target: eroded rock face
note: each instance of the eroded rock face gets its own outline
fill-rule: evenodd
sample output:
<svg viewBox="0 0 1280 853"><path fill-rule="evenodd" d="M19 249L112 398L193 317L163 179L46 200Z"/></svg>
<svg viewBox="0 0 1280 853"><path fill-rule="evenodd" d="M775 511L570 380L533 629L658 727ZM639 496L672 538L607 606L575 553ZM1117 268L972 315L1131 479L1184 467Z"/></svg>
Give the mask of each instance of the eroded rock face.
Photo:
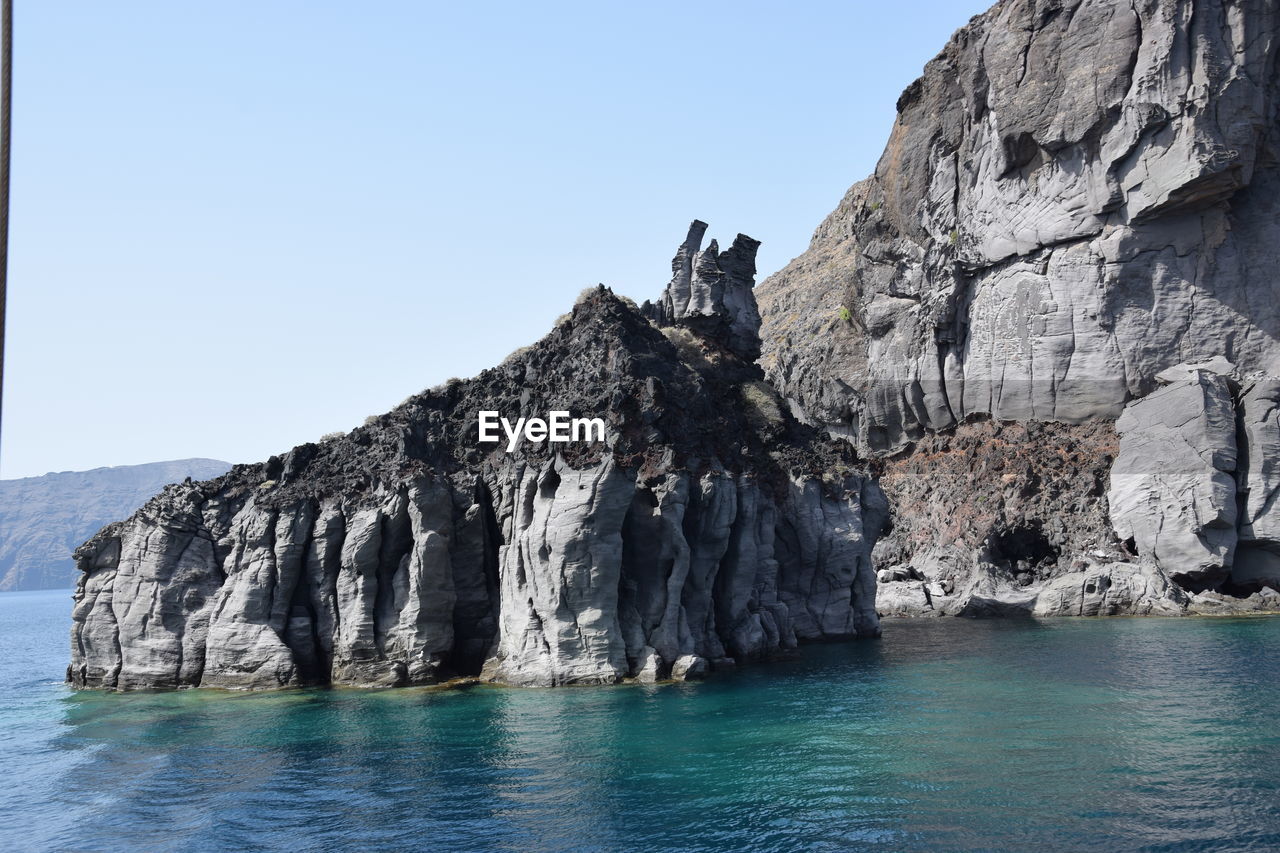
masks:
<svg viewBox="0 0 1280 853"><path fill-rule="evenodd" d="M755 258L760 242L742 234L738 234L729 250L720 253L717 241L713 239L705 250L700 247L707 228L707 223L696 220L691 224L687 237L672 261L673 278L656 304L645 303L641 311L661 327L681 324L722 338L727 348L746 361L755 361L760 355L760 317L754 293Z"/></svg>
<svg viewBox="0 0 1280 853"><path fill-rule="evenodd" d="M261 465L238 466L221 479L170 487L127 521L108 526L76 552L80 571L68 679L76 686L126 689L187 687L262 688L325 683L370 686L431 684L462 674L517 685L601 684L622 680L700 679L714 668L769 657L812 638L878 635L870 552L887 512L878 487L857 470L851 449L790 418L751 360L754 356L753 240L741 236L728 252L699 251L702 226L697 222L667 296L687 282L689 295L676 315L653 322L602 287L588 295L544 340L474 379L422 393L346 436L296 448ZM513 420L558 411L607 420L607 440L554 445L524 441L513 451L479 440L477 412L494 410Z"/></svg>
<svg viewBox="0 0 1280 853"><path fill-rule="evenodd" d="M77 686L119 688L430 684L459 674L533 685L700 678L712 669L776 654L808 639L878 634L878 615L1078 615L1203 613L1274 608L1279 584L1280 331L1280 151L1276 150L1277 0L1005 0L961 30L899 100L899 120L874 176L854 186L817 231L809 250L754 291L756 241L741 234L724 253L694 221L660 300L637 310L600 288L542 341L474 379L422 393L363 428L206 482L170 487L127 520L108 526L81 548L69 680ZM524 441L513 453L479 441L475 417L482 408L514 418L560 410L607 419L607 441L553 448Z"/></svg>
<svg viewBox="0 0 1280 853"><path fill-rule="evenodd" d="M1275 69L1277 5L1269 0L1227 5L1201 0L1149 2L1016 0L999 4L961 30L900 98L898 121L874 176L856 185L817 231L810 249L760 287L767 373L803 416L875 454L899 450L922 435L979 415L999 419L1080 422L1093 417L1116 418L1129 398L1152 391L1157 373L1174 365L1225 356L1246 372L1276 365L1280 301L1272 297L1278 249Z"/></svg>
<svg viewBox="0 0 1280 853"><path fill-rule="evenodd" d="M1239 425L1238 436L1243 440L1238 449L1237 476L1241 492L1238 542L1231 574L1233 584L1244 589L1253 588L1269 583L1274 589L1280 589L1280 506L1276 505L1280 488L1280 379L1263 377L1247 382L1239 398L1237 413Z"/></svg>
<svg viewBox="0 0 1280 853"><path fill-rule="evenodd" d="M635 474L607 460L597 466L576 471L556 458L538 467L523 467L512 475L516 484L511 505L504 504L499 515L505 542L501 550L501 626L499 648L490 663L492 679L509 683L560 684L614 683L630 672L617 613L623 549L622 528L635 491Z"/></svg>
<svg viewBox="0 0 1280 853"><path fill-rule="evenodd" d="M965 608L975 593L974 578L993 578L1024 600L1062 578L1126 558L1112 530L1106 497L1110 466L1120 444L1112 424L1103 422L1076 425L980 421L922 438L913 452L879 462L880 482L891 507L890 525L875 547L874 557L878 572L877 608L882 615L936 615L984 612Z"/></svg>
<svg viewBox="0 0 1280 853"><path fill-rule="evenodd" d="M1203 368L1162 372L1167 385L1127 406L1116 425L1121 437L1119 452L1111 470L1109 498L1111 518L1120 539L1133 541L1137 552L1147 556L1185 586L1216 587L1229 573L1237 541L1236 424L1232 387L1227 377Z"/></svg>
<svg viewBox="0 0 1280 853"><path fill-rule="evenodd" d="M940 442L963 446L982 423L1062 426L1025 453L1028 469L1003 471L1005 488L976 487L992 504L938 519L944 534L931 544L895 532L881 544L885 568L918 572L886 583L916 583L913 608L932 611L924 593L931 583L958 597L990 567L1038 590L1065 569L1083 573L1133 558L1193 590L1280 584L1279 518L1271 500L1277 439L1274 377L1280 370L1280 302L1274 271L1280 261L1277 50L1280 4L1272 0L1225 4L1203 0L1005 0L963 27L899 99L899 117L874 175L855 185L816 232L808 250L758 288L765 371L797 416L885 461L886 491L909 531L925 529L914 510L937 516L935 504L962 505L974 478L948 461L931 487L943 495L924 499L898 475L938 455ZM1046 466L1115 422L1122 443L1092 464L1076 464L1084 483L1042 494ZM1012 525L1054 543L1054 569L1038 558L1010 568L989 549ZM999 468L1005 447L972 446L975 468ZM1211 363L1219 369L1177 386L1165 373ZM902 596L887 597L881 588L882 613L907 607ZM1083 535L1056 534L1056 525L1079 529Z"/></svg>

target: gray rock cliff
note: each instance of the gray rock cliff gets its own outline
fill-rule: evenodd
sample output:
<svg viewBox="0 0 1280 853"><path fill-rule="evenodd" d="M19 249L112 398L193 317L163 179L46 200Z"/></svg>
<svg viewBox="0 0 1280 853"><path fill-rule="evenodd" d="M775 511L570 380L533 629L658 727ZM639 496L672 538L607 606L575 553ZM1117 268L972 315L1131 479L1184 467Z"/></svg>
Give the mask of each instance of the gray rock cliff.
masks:
<svg viewBox="0 0 1280 853"><path fill-rule="evenodd" d="M728 349L746 361L755 361L760 355L759 329L761 320L753 290L756 271L755 256L760 242L740 233L728 250L721 252L714 238L705 250L700 247L708 224L695 219L672 263L673 277L656 305L646 302L640 310L659 326L683 325L723 338Z"/></svg>
<svg viewBox="0 0 1280 853"><path fill-rule="evenodd" d="M1116 425L1121 438L1118 453L1110 473L1109 510L1118 537L1131 541L1137 553L1147 555L1184 586L1215 587L1228 577L1237 542L1236 423L1231 382L1225 375L1207 369L1172 369L1157 376L1168 384L1126 406Z"/></svg>
<svg viewBox="0 0 1280 853"><path fill-rule="evenodd" d="M1139 562L1190 592L1280 586L1273 476L1277 450L1275 377L1280 374L1280 191L1277 59L1280 5L1272 0L1004 0L960 30L899 99L897 121L873 176L854 185L816 232L808 250L756 290L762 314L763 366L798 417L850 442L866 457L881 458L895 529L880 545L886 575L881 612L963 610L975 579L993 575L1021 590L1044 590L1064 573L1087 574L1120 560ZM1225 366L1232 379L1205 370L1177 380L1166 372L1211 363ZM942 538L928 538L924 518L949 519ZM928 491L912 484L906 474L937 477ZM999 471L999 482L974 482L981 469Z"/></svg>
<svg viewBox="0 0 1280 853"><path fill-rule="evenodd" d="M126 689L195 687L264 688L311 684L386 686L430 684L465 675L518 686L699 678L712 669L784 653L807 639L879 635L871 552L888 510L878 487L856 469L852 448L794 420L753 363L759 345L753 287L755 240L740 236L729 251L700 250L701 223L695 223L661 303L674 308L650 318L602 287L590 290L546 338L477 377L424 392L345 436L297 447L260 465L239 466L216 480L171 486L126 520L109 525L81 547L68 679L74 686ZM510 420L562 411L607 421L606 439L555 444L524 439L510 454L503 443L480 442L477 415L494 410Z"/></svg>

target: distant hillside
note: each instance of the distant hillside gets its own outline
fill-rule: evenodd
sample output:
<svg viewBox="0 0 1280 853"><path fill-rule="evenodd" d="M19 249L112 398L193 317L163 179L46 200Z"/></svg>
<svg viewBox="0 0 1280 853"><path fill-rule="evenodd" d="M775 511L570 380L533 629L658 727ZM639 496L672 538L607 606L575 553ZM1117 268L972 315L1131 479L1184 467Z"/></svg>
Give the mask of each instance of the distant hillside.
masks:
<svg viewBox="0 0 1280 853"><path fill-rule="evenodd" d="M189 476L198 481L219 476L231 468L228 462L197 458L129 466L97 468L89 471L51 473L44 476L0 481L0 591L73 587L77 577L71 552L107 523L130 514L168 484L182 481Z"/></svg>

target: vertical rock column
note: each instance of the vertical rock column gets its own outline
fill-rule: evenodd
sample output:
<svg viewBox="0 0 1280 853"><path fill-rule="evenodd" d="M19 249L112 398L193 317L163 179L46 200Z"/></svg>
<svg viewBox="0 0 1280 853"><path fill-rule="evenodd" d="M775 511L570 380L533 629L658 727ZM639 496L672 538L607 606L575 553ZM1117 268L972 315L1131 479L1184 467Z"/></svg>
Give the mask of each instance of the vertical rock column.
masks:
<svg viewBox="0 0 1280 853"><path fill-rule="evenodd" d="M302 561L314 518L314 506L308 502L278 511L260 508L251 499L235 517L225 543L230 550L224 563L226 578L215 600L209 626L204 670L200 686L242 688L281 687L299 682L293 653L283 639L294 589L301 573Z"/></svg>
<svg viewBox="0 0 1280 853"><path fill-rule="evenodd" d="M880 628L875 609L875 576L870 554L887 514L887 504L877 485L850 475L835 494L814 478L792 480L783 508L774 549L780 567L779 598L787 607L798 640L852 636L879 636Z"/></svg>
<svg viewBox="0 0 1280 853"><path fill-rule="evenodd" d="M485 678L516 685L543 686L614 683L629 672L625 646L618 618L618 592L622 561L622 525L634 491L634 472L618 468L610 457L597 466L576 471L558 457L537 467L513 462L504 470L505 495L499 515L506 543L500 551L501 612L496 653L485 665Z"/></svg>
<svg viewBox="0 0 1280 853"><path fill-rule="evenodd" d="M1267 583L1280 589L1280 499L1280 408L1280 380L1268 377L1252 381L1241 395L1238 412L1241 443L1237 476L1241 492L1239 530L1239 540L1231 574L1231 582L1243 590L1255 589Z"/></svg>
<svg viewBox="0 0 1280 853"><path fill-rule="evenodd" d="M1127 405L1116 425L1122 441L1113 466L1108 498L1114 531L1123 540L1131 540L1140 556L1151 560L1185 588L1216 587L1229 573L1237 542L1237 488L1234 476L1237 463L1235 406L1229 377L1230 365L1180 365L1160 373L1157 378L1165 385L1152 393Z"/></svg>
<svg viewBox="0 0 1280 853"><path fill-rule="evenodd" d="M624 524L622 578L619 590L620 623L632 672L642 681L654 681L668 676L672 665L681 653L681 627L684 621L682 594L689 572L691 550L684 533L684 521L690 498L689 475L672 473L653 487L637 487Z"/></svg>
<svg viewBox="0 0 1280 853"><path fill-rule="evenodd" d="M695 219L672 262L673 276L656 305L646 304L643 310L658 326L687 326L707 338L717 340L746 362L751 363L760 357L761 349L759 333L761 321L754 293L755 259L760 241L739 233L730 248L721 253L717 240L712 240L706 249L700 248L708 224Z"/></svg>
<svg viewBox="0 0 1280 853"><path fill-rule="evenodd" d="M759 488L752 478L741 476L737 485L738 510L722 565L716 579L716 620L729 654L737 661L758 659L782 649L792 648L797 644L788 609L778 598L779 565L774 556L774 543L778 512L773 500Z"/></svg>

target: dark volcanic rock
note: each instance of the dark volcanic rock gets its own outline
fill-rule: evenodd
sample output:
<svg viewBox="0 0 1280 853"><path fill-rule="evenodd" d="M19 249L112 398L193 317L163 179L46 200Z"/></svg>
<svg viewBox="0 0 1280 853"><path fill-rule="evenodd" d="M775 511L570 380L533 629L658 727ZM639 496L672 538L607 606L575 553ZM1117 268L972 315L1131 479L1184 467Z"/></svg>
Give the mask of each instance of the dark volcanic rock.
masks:
<svg viewBox="0 0 1280 853"><path fill-rule="evenodd" d="M608 683L630 676L646 679L698 677L711 667L772 655L808 638L878 634L870 551L886 514L877 486L854 471L852 450L789 417L753 362L752 240L741 236L726 253L685 245L696 309L686 306L661 329L603 287L590 290L547 337L477 377L425 392L341 438L300 446L261 465L239 466L215 481L169 487L128 520L107 527L76 552L80 568L69 680L77 686L127 689L196 686L252 688L312 683L367 685L427 684L467 673L510 684ZM606 440L560 444L524 440L509 454L502 442L480 442L478 412L496 411L510 420L561 411L607 421Z"/></svg>

